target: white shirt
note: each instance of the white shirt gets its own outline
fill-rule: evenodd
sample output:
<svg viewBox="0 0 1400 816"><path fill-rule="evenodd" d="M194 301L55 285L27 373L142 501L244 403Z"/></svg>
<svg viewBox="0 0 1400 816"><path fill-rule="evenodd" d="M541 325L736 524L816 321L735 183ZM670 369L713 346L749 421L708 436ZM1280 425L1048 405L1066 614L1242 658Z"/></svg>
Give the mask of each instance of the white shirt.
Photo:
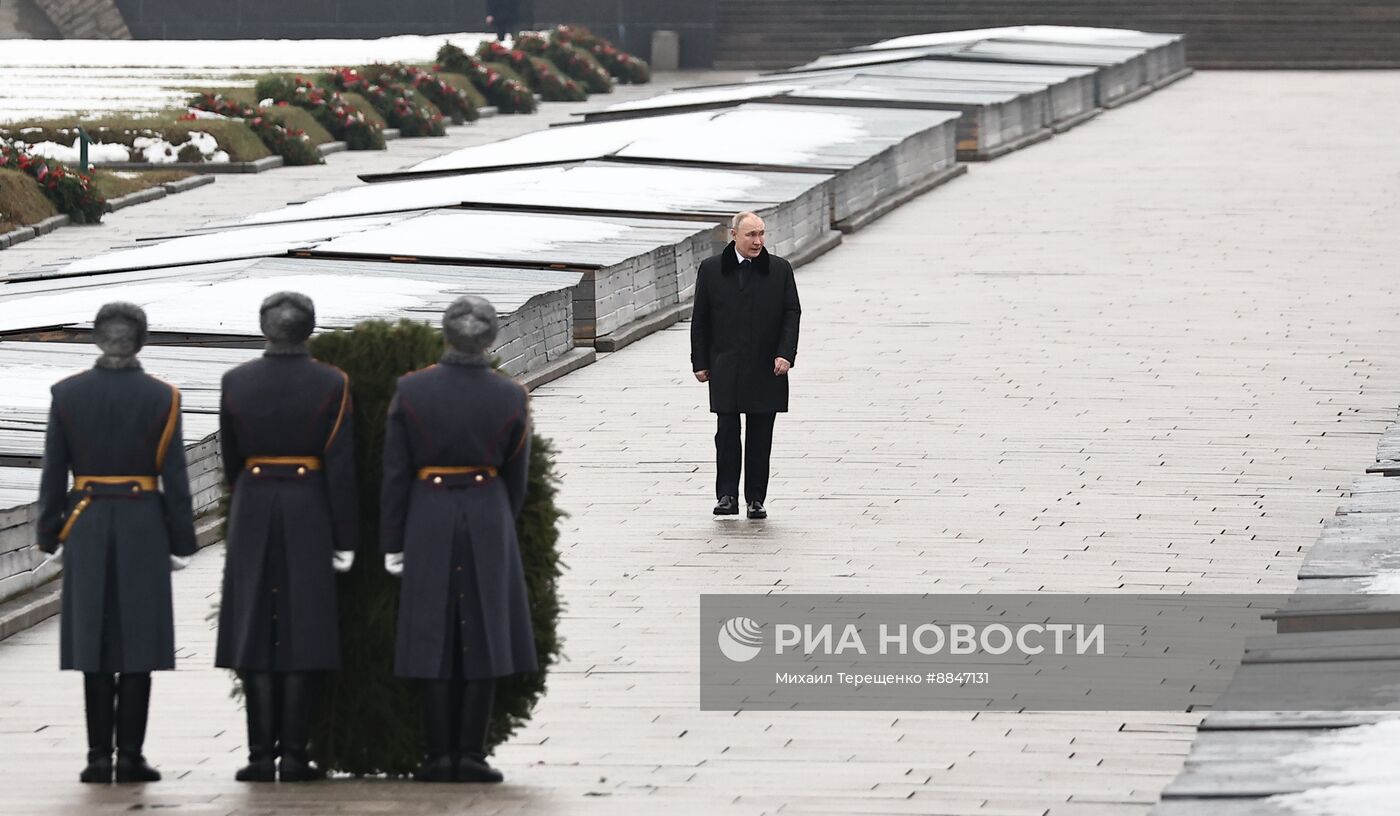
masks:
<svg viewBox="0 0 1400 816"><path fill-rule="evenodd" d="M735 253L738 260L741 265L745 261L751 261L752 259L747 258L740 253L736 245L735 249Z"/></svg>

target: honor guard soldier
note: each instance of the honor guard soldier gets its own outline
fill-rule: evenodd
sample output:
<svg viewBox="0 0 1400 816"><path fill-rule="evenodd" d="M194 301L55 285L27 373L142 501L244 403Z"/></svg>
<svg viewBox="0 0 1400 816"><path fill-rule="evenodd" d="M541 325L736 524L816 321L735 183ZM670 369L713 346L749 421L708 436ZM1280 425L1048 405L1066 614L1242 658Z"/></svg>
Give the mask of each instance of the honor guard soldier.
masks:
<svg viewBox="0 0 1400 816"><path fill-rule="evenodd" d="M176 388L144 373L136 356L147 338L147 316L137 305L110 302L98 311L92 337L102 353L94 368L55 384L47 430L38 505L38 546L64 563L60 653L61 669L84 671L89 760L79 779L87 783L109 783L114 779L113 736L115 722L116 782L153 782L161 776L143 757L152 671L175 668L171 570L183 568L197 549L181 424L180 393Z"/></svg>
<svg viewBox="0 0 1400 816"><path fill-rule="evenodd" d="M530 428L526 390L492 368L486 356L499 327L494 307L483 298L468 296L453 302L443 319L447 348L438 365L401 377L388 412L385 436L380 539L388 572L402 577L395 657L396 675L425 680L427 755L414 777L423 782L500 782L502 775L486 763L485 746L496 677L538 670L529 605L515 523L524 503L530 455Z"/></svg>
<svg viewBox="0 0 1400 816"><path fill-rule="evenodd" d="M220 422L223 464L231 498L216 664L240 672L246 703L250 763L235 774L240 782L297 782L323 778L324 773L310 763L308 753L312 673L338 670L340 661L335 572L350 570L358 537L358 517L349 380L339 368L311 359L306 342L316 324L312 300L298 293L283 292L269 296L261 305L260 324L267 341L264 356L232 369L223 377Z"/></svg>

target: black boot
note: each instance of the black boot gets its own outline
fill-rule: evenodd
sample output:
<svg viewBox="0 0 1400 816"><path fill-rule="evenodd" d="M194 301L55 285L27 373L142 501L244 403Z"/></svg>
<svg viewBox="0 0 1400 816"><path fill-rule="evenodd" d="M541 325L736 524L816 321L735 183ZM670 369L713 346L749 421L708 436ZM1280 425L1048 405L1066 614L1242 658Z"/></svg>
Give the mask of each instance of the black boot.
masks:
<svg viewBox="0 0 1400 816"><path fill-rule="evenodd" d="M460 740L456 770L456 781L475 783L497 783L503 781L503 775L487 763L485 751L485 742L493 704L495 679L490 679L464 681L461 685L461 715L459 731Z"/></svg>
<svg viewBox="0 0 1400 816"><path fill-rule="evenodd" d="M151 682L149 673L122 673L117 684L117 718L116 737L117 757L115 769L115 781L119 783L160 781L161 774L149 765L142 754L147 723Z"/></svg>
<svg viewBox="0 0 1400 816"><path fill-rule="evenodd" d="M260 672L243 674L243 688L246 706L249 758L248 764L236 772L235 779L242 782L276 782L276 734L274 689L275 675Z"/></svg>
<svg viewBox="0 0 1400 816"><path fill-rule="evenodd" d="M84 680L86 720L88 746L87 765L80 775L81 782L107 784L113 781L113 741L115 698L116 689L114 675L106 673L85 673Z"/></svg>
<svg viewBox="0 0 1400 816"><path fill-rule="evenodd" d="M422 763L414 773L414 779L421 782L453 782L453 761L451 741L452 717L452 698L455 685L452 681L440 680L426 682L424 691L426 755Z"/></svg>
<svg viewBox="0 0 1400 816"><path fill-rule="evenodd" d="M311 701L310 678L306 672L289 672L276 675L282 686L282 699L279 776L281 782L303 782L324 779L326 775L322 770L311 764L308 753L310 709Z"/></svg>

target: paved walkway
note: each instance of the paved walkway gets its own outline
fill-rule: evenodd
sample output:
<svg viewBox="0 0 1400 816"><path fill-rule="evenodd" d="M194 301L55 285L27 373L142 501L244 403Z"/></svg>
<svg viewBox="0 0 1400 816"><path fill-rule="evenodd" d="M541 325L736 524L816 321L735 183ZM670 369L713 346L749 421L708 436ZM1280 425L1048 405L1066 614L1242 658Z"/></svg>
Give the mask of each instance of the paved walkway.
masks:
<svg viewBox="0 0 1400 816"><path fill-rule="evenodd" d="M895 212L798 273L806 313L792 414L779 420L769 522L716 521L708 515L712 426L688 369L686 327L665 331L535 392L537 427L557 441L564 478L568 662L556 671L532 725L497 756L510 782L485 792L386 782L340 782L292 790L254 789L230 781L242 754L242 723L223 673L213 670L210 623L222 553L205 550L177 580L182 671L158 677L149 753L173 780L144 789L93 789L74 782L84 748L78 677L56 671L56 621L0 644L0 763L11 771L3 812L116 814L139 805L185 813L892 813L1084 816L1144 814L1185 757L1198 716L1170 713L722 713L697 711L697 597L700 592L1289 591L1303 550L1366 462L1400 398L1400 325L1393 259L1400 257L1399 111L1375 104L1400 92L1400 73L1205 73L1042 145L993 162Z"/></svg>

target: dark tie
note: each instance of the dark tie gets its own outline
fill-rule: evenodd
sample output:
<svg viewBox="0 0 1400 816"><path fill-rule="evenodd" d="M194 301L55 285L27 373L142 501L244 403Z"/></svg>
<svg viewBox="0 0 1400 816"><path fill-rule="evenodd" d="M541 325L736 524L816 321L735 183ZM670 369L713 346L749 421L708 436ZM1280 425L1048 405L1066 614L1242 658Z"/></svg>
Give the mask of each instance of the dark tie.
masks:
<svg viewBox="0 0 1400 816"><path fill-rule="evenodd" d="M740 289L746 288L749 282L750 273L752 268L752 263L749 259L745 259L739 264L740 280Z"/></svg>

